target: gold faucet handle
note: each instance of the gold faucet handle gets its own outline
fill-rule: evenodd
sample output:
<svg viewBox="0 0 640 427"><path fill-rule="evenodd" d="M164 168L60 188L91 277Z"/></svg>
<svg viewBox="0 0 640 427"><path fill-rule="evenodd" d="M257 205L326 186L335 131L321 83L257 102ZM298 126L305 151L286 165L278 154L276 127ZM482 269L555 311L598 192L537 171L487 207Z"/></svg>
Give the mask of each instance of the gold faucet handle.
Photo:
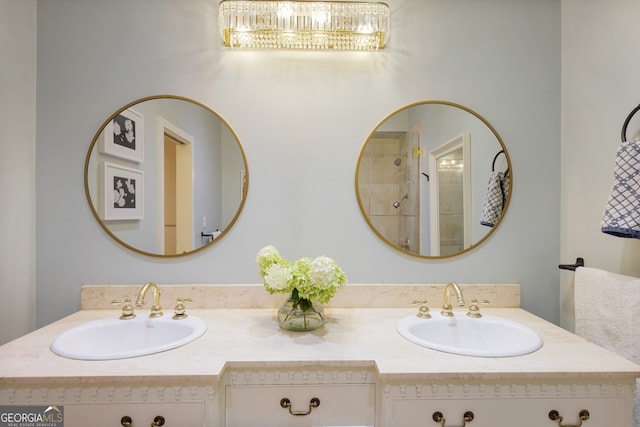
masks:
<svg viewBox="0 0 640 427"><path fill-rule="evenodd" d="M125 297L121 300L115 300L111 301L111 305L122 305L122 310L120 318L122 320L127 320L132 319L136 316L134 312L134 308L129 297Z"/></svg>
<svg viewBox="0 0 640 427"><path fill-rule="evenodd" d="M484 300L472 299L467 314L467 316L474 318L478 318L482 317L482 313L481 315L480 310L479 304L488 304L491 302L488 300Z"/></svg>
<svg viewBox="0 0 640 427"><path fill-rule="evenodd" d="M420 305L418 311L419 312L415 315L420 318L427 319L431 318L431 317L428 305L427 307L427 302L426 298L421 300L416 300L411 303L414 305Z"/></svg>
<svg viewBox="0 0 640 427"><path fill-rule="evenodd" d="M189 298L182 298L178 297L176 301L176 304L174 308L174 314L172 318L178 320L188 317L186 313L186 308L185 303L193 302L193 300Z"/></svg>

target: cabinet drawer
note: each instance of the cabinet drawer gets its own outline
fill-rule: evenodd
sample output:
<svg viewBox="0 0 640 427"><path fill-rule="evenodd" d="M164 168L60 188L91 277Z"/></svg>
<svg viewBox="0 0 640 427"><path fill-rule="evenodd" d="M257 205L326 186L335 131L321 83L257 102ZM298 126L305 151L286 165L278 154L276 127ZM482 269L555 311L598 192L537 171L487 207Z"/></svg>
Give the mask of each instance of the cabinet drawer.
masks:
<svg viewBox="0 0 640 427"><path fill-rule="evenodd" d="M563 425L580 425L579 412L585 408L589 413L589 419L583 422L583 427L591 427L611 426L632 427L630 399L621 398L588 398L564 398L560 397L555 399L541 398L465 399L397 399L394 403L394 427L415 427L418 421L422 425L440 426L432 420L434 412L441 412L446 421L446 426L462 426L465 411L471 411L474 415L473 422L467 425L475 427L508 427L519 426L523 427L558 426L558 422L549 419L549 411L556 410L563 418Z"/></svg>
<svg viewBox="0 0 640 427"><path fill-rule="evenodd" d="M129 416L132 421L131 427L149 427L154 420L156 416L161 416L165 419L164 427L204 427L205 411L204 402L162 403L145 403L128 403L78 404L64 405L64 427L121 427L121 420L123 416Z"/></svg>
<svg viewBox="0 0 640 427"><path fill-rule="evenodd" d="M290 427L321 426L374 426L375 408L375 388L373 384L360 384L356 385L264 386L226 386L226 427L267 427L271 426ZM290 408L283 407L280 401L285 398L291 403ZM320 402L316 407L311 407L310 402L315 398ZM294 413L309 413L306 415L292 415L290 411Z"/></svg>

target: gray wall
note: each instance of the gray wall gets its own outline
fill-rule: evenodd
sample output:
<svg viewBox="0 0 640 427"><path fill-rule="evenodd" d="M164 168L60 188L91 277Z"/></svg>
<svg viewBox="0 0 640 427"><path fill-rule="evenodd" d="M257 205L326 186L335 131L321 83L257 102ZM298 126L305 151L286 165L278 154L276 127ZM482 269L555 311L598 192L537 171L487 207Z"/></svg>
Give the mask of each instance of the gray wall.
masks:
<svg viewBox="0 0 640 427"><path fill-rule="evenodd" d="M36 244L35 225L35 162L36 140L35 130L36 108L36 0L28 1L0 0L0 56L2 60L0 67L0 179L2 190L0 214L0 300L2 304L0 311L0 344L31 331L35 325L35 248Z"/></svg>
<svg viewBox="0 0 640 427"><path fill-rule="evenodd" d="M640 239L620 239L600 232L600 224L607 199L612 187L614 161L620 141L621 128L627 116L640 102L640 57L638 53L638 17L640 13L640 3L636 0L562 0L562 159L561 176L562 188L561 226L562 260L572 263L576 257L584 257L586 265L640 278ZM561 325L568 329L573 329L573 272L561 272ZM627 139L640 136L640 113L637 113L627 128ZM613 298L625 298L617 295Z"/></svg>
<svg viewBox="0 0 640 427"><path fill-rule="evenodd" d="M559 322L560 178L560 4L559 0L390 0L393 30L387 49L379 52L285 52L228 50L222 46L217 31L217 3L209 0L119 0L101 1L49 0L38 2L37 127L37 325L43 325L79 309L79 286L92 283L246 283L259 283L254 260L258 249L273 243L288 258L325 254L338 260L354 283L440 283L453 280L464 283L522 283L523 307L553 322ZM87 206L83 188L83 159L96 130L113 111L136 98L167 93L190 97L211 106L233 127L246 151L250 176L248 199L236 226L214 247L183 259L163 260L138 255L118 246L98 227ZM510 151L514 170L514 192L510 209L499 230L482 247L463 256L443 261L421 260L401 254L382 243L368 227L358 210L353 179L359 150L372 129L389 113L412 102L438 98L462 104L478 112L496 127Z"/></svg>

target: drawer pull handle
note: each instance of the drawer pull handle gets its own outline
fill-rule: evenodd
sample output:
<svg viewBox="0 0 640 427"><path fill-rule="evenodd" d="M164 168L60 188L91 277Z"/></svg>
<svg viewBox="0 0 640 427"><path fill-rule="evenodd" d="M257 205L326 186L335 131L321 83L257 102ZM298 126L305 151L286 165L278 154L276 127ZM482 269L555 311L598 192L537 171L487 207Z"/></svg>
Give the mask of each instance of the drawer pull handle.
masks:
<svg viewBox="0 0 640 427"><path fill-rule="evenodd" d="M162 416L156 416L153 421L150 425L150 427L160 427L164 425L165 423L165 418ZM132 422L132 418L128 416L123 416L120 421L122 427L131 427L133 426Z"/></svg>
<svg viewBox="0 0 640 427"><path fill-rule="evenodd" d="M437 411L433 413L432 418L434 422L439 423L443 427L445 427L446 420L443 415L441 411ZM467 423L473 421L474 417L475 417L473 412L471 411L466 411L463 416L463 423L462 427L466 427Z"/></svg>
<svg viewBox="0 0 640 427"><path fill-rule="evenodd" d="M290 414L296 416L303 416L307 415L311 413L313 408L317 408L320 404L320 400L314 396L309 403L309 407L308 411L293 411L290 399L286 398L282 398L279 405L283 408L288 408Z"/></svg>
<svg viewBox="0 0 640 427"><path fill-rule="evenodd" d="M582 410L579 412L580 424L575 425L562 424L563 418L557 410L551 410L548 415L549 419L553 421L557 421L559 427L581 427L584 421L589 420L590 415L588 410Z"/></svg>

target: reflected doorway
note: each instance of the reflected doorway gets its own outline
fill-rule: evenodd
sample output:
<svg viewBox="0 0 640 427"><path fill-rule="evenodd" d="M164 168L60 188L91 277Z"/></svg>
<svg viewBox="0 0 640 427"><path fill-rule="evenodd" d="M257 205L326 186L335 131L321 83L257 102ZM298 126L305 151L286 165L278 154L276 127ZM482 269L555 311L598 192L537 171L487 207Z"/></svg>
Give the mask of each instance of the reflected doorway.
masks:
<svg viewBox="0 0 640 427"><path fill-rule="evenodd" d="M192 142L169 129L165 128L163 143L164 159L163 188L164 208L163 231L164 255L170 255L182 254L191 251L194 246L193 235L193 159Z"/></svg>
<svg viewBox="0 0 640 427"><path fill-rule="evenodd" d="M461 252L471 245L471 225L470 142L471 138L470 133L465 133L433 149L429 154L429 168L432 172L430 182L430 222L431 256L445 256Z"/></svg>

